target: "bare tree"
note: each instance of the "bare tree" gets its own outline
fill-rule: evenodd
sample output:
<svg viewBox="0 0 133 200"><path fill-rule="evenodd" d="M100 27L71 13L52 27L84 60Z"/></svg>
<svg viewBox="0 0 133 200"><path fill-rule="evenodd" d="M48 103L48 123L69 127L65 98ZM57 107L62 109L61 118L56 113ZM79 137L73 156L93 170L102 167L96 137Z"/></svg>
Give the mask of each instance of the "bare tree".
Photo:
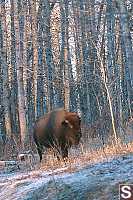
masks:
<svg viewBox="0 0 133 200"><path fill-rule="evenodd" d="M22 53L20 43L20 33L19 18L19 14L21 11L19 6L18 8L18 5L16 1L14 1L14 19L16 41L16 61L17 75L18 93L18 105L19 115L20 131L20 135L22 144L23 146L26 138L27 132L26 122L25 107L25 97L24 93L23 76L23 72L22 57Z"/></svg>

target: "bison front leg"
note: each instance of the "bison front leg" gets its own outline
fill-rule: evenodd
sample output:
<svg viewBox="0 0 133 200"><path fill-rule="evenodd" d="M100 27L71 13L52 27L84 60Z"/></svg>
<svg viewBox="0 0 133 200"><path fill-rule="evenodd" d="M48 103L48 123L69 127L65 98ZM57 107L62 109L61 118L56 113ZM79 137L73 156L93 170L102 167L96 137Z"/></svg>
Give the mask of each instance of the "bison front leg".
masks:
<svg viewBox="0 0 133 200"><path fill-rule="evenodd" d="M37 150L40 158L40 163L42 160L42 156L43 148L41 146L37 146Z"/></svg>
<svg viewBox="0 0 133 200"><path fill-rule="evenodd" d="M66 147L62 147L61 150L63 160L66 160L68 157L68 148Z"/></svg>

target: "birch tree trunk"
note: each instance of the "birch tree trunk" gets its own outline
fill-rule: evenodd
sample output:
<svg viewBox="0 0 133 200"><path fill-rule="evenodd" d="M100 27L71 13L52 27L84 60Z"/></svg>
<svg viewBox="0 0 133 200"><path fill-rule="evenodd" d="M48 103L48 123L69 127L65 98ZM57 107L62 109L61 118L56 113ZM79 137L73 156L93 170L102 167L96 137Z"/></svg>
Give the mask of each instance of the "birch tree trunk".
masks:
<svg viewBox="0 0 133 200"><path fill-rule="evenodd" d="M2 67L3 67L1 54L3 47L3 39L2 24L2 18L0 15L0 117L1 115L0 120L0 142L4 143L3 142L3 140L6 136L5 124L4 119L5 116L4 115L3 98L3 78ZM0 150L1 150L0 152L3 153L1 152L3 147L1 146Z"/></svg>
<svg viewBox="0 0 133 200"><path fill-rule="evenodd" d="M11 121L12 131L13 133L18 135L19 133L19 129L18 112L18 103L17 98L18 94L17 91L18 93L17 77L16 60L16 52L15 39L16 41L15 36L15 29L14 18L15 20L14 15L14 4L13 0L9 1L11 2L11 70L10 68L11 73L10 82L11 82L10 103L11 103L10 107L11 111L10 110L11 114Z"/></svg>
<svg viewBox="0 0 133 200"><path fill-rule="evenodd" d="M14 1L14 10L15 12L14 17L15 27L16 33L15 31L16 39L16 64L17 72L18 90L18 109L19 115L20 133L21 143L23 147L26 139L27 133L26 123L25 106L25 97L24 93L23 76L23 71L22 58L22 54L20 46L20 36L19 17L18 6L17 1Z"/></svg>
<svg viewBox="0 0 133 200"><path fill-rule="evenodd" d="M34 107L34 111L35 115L34 119L37 115L36 107L37 89L37 75L38 59L38 51L37 36L37 13L36 6L37 8L36 1L37 0L31 0L31 11L32 21L31 26L32 40L33 56L33 62L32 64L33 68L32 66L33 74L33 95L34 103L33 101Z"/></svg>
<svg viewBox="0 0 133 200"><path fill-rule="evenodd" d="M119 9L120 17L121 30L122 40L123 49L125 60L125 69L127 81L128 91L129 105L132 107L129 107L130 113L129 115L131 116L133 112L133 50L131 37L130 32L128 19L128 15L126 6L124 1L122 0L117 0L117 6L116 4L118 11Z"/></svg>
<svg viewBox="0 0 133 200"><path fill-rule="evenodd" d="M54 68L53 57L52 53L51 36L50 21L51 17L50 2L47 0L46 0L43 2L42 9L42 15L45 20L44 22L42 18L43 30L43 38L45 46L45 56L47 68L47 72L48 86L48 92L49 104L49 108L51 111L54 107L54 86L53 82Z"/></svg>
<svg viewBox="0 0 133 200"><path fill-rule="evenodd" d="M7 56L7 26L6 15L5 2L4 0L2 5L1 3L1 7L2 25L2 40L3 42L0 54L1 60L2 71L3 87L3 101L4 115L6 131L7 136L11 137L11 128L10 113L9 106L10 108L9 95L9 75L8 71Z"/></svg>

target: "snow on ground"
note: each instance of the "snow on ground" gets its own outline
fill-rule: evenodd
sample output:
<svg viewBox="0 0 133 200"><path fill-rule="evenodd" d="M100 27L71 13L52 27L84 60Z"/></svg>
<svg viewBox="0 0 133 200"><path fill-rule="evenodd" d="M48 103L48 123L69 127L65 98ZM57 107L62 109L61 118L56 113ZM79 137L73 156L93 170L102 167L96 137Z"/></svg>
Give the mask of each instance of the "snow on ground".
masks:
<svg viewBox="0 0 133 200"><path fill-rule="evenodd" d="M105 161L94 164L89 165L83 168L77 168L77 170L71 173L70 170L66 170L71 166L65 166L62 168L55 170L44 171L41 169L24 172L6 173L0 173L0 200L61 200L118 200L119 183L133 183L133 154L125 155Z"/></svg>

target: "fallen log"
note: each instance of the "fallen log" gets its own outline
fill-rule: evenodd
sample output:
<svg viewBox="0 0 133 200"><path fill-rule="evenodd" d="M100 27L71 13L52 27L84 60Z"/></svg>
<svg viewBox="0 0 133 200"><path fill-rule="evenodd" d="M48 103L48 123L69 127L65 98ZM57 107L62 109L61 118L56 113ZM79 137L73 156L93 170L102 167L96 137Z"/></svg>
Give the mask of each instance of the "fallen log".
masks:
<svg viewBox="0 0 133 200"><path fill-rule="evenodd" d="M4 170L13 169L11 170L15 169L19 169L19 165L18 161L10 160L6 161L0 161L0 170Z"/></svg>

